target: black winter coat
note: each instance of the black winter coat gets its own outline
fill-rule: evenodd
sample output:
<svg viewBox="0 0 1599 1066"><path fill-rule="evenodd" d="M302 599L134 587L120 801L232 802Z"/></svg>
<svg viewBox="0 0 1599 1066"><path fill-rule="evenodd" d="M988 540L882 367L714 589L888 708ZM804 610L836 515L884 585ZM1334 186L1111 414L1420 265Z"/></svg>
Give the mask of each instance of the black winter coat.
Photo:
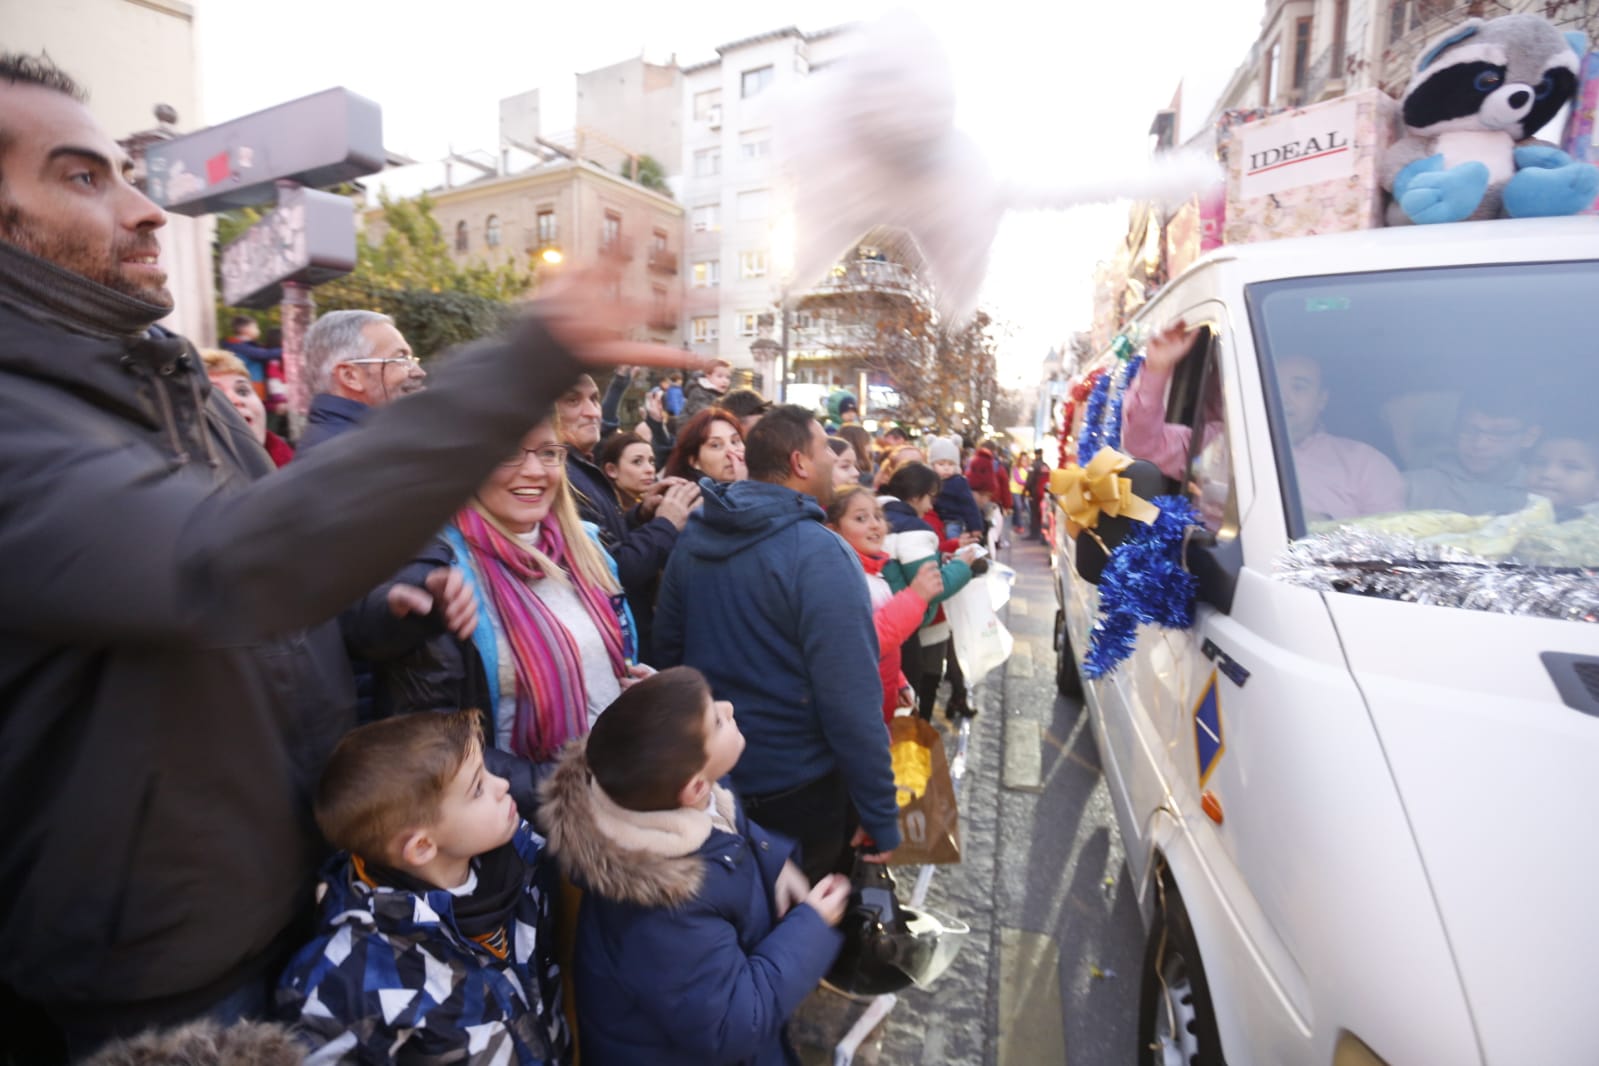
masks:
<svg viewBox="0 0 1599 1066"><path fill-rule="evenodd" d="M116 1013L130 1028L191 1013L230 989L237 975L272 964L284 934L307 909L320 847L309 814L308 796L332 745L352 721L349 671L331 617L414 555L574 378L577 366L534 321L515 340L477 345L434 375L429 391L376 412L363 427L277 472L180 339L105 339L75 332L0 304L0 700L0 803L8 828L0 843L0 982L66 1014Z"/></svg>
<svg viewBox="0 0 1599 1066"><path fill-rule="evenodd" d="M634 616L639 660L653 665L653 621L660 576L678 537L678 529L666 518L656 517L635 525L638 511L623 512L611 483L600 468L569 448L566 469L569 484L576 490L580 517L598 527L601 543L616 562L619 580Z"/></svg>

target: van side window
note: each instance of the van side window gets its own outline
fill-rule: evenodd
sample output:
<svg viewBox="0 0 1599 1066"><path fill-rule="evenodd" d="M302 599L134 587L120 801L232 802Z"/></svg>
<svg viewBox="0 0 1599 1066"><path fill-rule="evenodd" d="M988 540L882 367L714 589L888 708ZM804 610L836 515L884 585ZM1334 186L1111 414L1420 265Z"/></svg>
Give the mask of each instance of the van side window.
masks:
<svg viewBox="0 0 1599 1066"><path fill-rule="evenodd" d="M1173 385L1169 417L1182 419L1191 429L1189 453L1182 490L1199 512L1206 527L1222 541L1237 536L1238 516L1224 391L1225 386L1219 363L1221 341L1213 332L1208 335L1186 361L1198 371ZM1194 358L1202 353L1203 361Z"/></svg>

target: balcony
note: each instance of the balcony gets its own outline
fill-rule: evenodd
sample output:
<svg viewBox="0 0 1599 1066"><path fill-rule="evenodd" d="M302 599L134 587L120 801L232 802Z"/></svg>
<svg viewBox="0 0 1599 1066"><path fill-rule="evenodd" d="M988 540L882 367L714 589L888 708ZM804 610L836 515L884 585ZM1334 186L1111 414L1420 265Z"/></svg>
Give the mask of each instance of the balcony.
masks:
<svg viewBox="0 0 1599 1066"><path fill-rule="evenodd" d="M664 332L672 332L676 330L679 324L677 318L670 310L663 308L656 308L649 313L647 324L649 329Z"/></svg>
<svg viewBox="0 0 1599 1066"><path fill-rule="evenodd" d="M925 303L930 302L925 284L908 268L898 263L887 261L857 259L837 265L829 276L812 288L807 295L818 298L843 295L877 295L907 298Z"/></svg>
<svg viewBox="0 0 1599 1066"><path fill-rule="evenodd" d="M607 239L602 237L598 253L603 257L622 263L631 262L634 257L633 241L625 238L617 237Z"/></svg>
<svg viewBox="0 0 1599 1066"><path fill-rule="evenodd" d="M653 272L665 275L676 275L679 270L679 259L677 253L657 247L652 247L649 252L648 263L648 269Z"/></svg>

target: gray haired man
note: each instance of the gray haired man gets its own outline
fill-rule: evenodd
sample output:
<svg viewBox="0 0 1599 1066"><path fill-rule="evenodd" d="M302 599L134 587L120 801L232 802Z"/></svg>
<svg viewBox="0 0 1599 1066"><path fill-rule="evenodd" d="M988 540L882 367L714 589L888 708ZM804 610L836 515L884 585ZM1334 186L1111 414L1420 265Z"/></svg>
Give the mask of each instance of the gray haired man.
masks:
<svg viewBox="0 0 1599 1066"><path fill-rule="evenodd" d="M339 310L322 315L305 337L305 363L310 385L315 392L309 408L306 428L297 446L303 452L355 426L369 411L424 388L426 372L389 316L365 310Z"/></svg>

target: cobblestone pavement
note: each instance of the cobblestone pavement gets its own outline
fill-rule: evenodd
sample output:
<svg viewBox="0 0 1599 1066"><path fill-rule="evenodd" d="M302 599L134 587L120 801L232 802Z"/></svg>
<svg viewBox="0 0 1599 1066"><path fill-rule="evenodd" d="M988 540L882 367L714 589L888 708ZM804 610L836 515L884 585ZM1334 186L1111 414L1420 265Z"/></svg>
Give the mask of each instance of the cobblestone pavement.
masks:
<svg viewBox="0 0 1599 1066"><path fill-rule="evenodd" d="M860 1046L853 1059L864 1066L1035 1066L1039 1064L1113 1064L1133 1061L1142 930L1086 712L1076 702L1056 698L1052 638L1055 601L1047 553L1041 545L1023 542L1000 554L1018 573L1011 603L1002 614L1017 643L1012 659L979 689L980 713L971 723L961 799L962 863L935 868L926 905L969 923L971 935L948 972L930 990L909 989ZM822 989L805 1002L790 1029L806 1064L833 1063L835 1045L868 1008ZM918 869L898 868L901 900L909 899ZM953 736L945 747L954 756Z"/></svg>

